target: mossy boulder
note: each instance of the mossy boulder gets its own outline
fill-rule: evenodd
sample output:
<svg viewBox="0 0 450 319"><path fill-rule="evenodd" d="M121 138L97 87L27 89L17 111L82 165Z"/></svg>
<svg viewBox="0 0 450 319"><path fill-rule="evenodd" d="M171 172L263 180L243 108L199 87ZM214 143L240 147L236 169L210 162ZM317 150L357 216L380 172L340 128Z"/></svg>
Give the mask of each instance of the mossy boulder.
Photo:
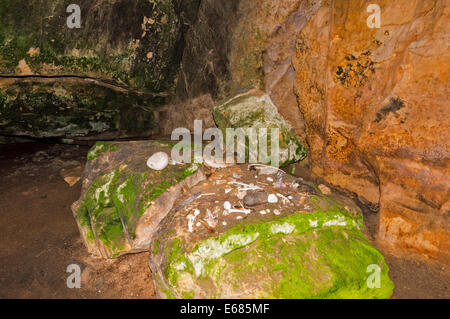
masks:
<svg viewBox="0 0 450 319"><path fill-rule="evenodd" d="M389 298L393 291L393 284L388 275L389 269L383 257L362 233L364 227L361 211L347 199L340 200L323 194L316 188L311 188L312 193L305 193L306 186L301 187L295 192L286 188L279 189L279 201L275 204L264 204L260 207L238 214L225 211L223 202L240 203L236 197L241 192L237 189L229 190L223 194L223 189L235 184L237 176L241 176L239 183L250 184L253 174L245 181L246 171L221 169L216 181L214 174L205 182L196 186L181 199L197 192L215 192L215 198L206 197L183 209L173 209L161 223L152 240L149 264L153 274L157 295L161 298L352 298ZM373 271L379 271L379 287L373 286ZM285 176L283 180L291 185L296 185L290 177ZM265 191L272 192L273 188L266 186ZM223 180L232 182L223 184Z"/></svg>
<svg viewBox="0 0 450 319"><path fill-rule="evenodd" d="M226 137L226 128L232 128L236 129L241 128L245 130L249 128L255 128L257 134L261 132L260 129L267 129L267 147L268 155L270 155L271 143L271 129L279 129L279 165L283 166L303 160L307 155L307 151L303 144L299 142L288 123L282 117L268 95L262 91L255 89L245 89L230 98L225 99L216 105L213 112L215 121L217 125L223 132ZM248 149L249 141L247 137L246 142L246 148Z"/></svg>
<svg viewBox="0 0 450 319"><path fill-rule="evenodd" d="M146 164L148 158L153 154L160 151L165 152L170 156L171 150L171 144L157 141L145 141L141 142L97 142L88 153L88 161L82 177L83 184L81 198L72 205L72 210L85 243L90 253L107 258L113 258L126 253L149 250L150 240L159 223L171 209L173 204L181 193L183 188L188 189L205 178L202 168L196 164L171 164L161 171L150 170Z"/></svg>

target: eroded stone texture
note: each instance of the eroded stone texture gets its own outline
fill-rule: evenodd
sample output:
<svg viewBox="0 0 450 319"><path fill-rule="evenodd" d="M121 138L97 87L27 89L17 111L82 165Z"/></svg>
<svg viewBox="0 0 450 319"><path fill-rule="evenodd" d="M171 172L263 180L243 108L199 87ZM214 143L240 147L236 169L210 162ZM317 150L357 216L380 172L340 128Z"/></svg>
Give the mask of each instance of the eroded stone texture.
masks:
<svg viewBox="0 0 450 319"><path fill-rule="evenodd" d="M69 4L65 1L40 1L4 0L0 5L0 76L9 78L2 82L0 93L0 134L21 135L36 137L54 136L63 137L94 136L100 139L106 131L109 137L146 136L156 127L152 119L156 108L167 103L175 88L184 42L184 35L188 27L196 18L199 0L173 0L99 1L81 0L76 3L81 9L81 28L68 28L66 21L70 14L65 11ZM26 81L37 89L26 89L17 97L16 81ZM59 83L68 81L64 76L70 76L78 82L75 88ZM35 116L44 116L49 128L36 121ZM43 114L38 114L39 104L46 104L47 108ZM88 97L77 101L79 95ZM134 127L136 117L139 123ZM16 127L15 122L23 124ZM46 86L41 85L45 80ZM60 86L64 86L61 93Z"/></svg>
<svg viewBox="0 0 450 319"><path fill-rule="evenodd" d="M382 27L378 29L369 29L366 24L367 15L365 1L324 1L320 9L297 37L297 47L294 64L297 74L296 86L299 106L306 119L306 131L311 152L313 171L330 182L352 191L374 203L380 203L380 237L399 246L409 248L450 263L450 212L448 208L448 199L450 194L449 165L449 128L448 85L449 81L448 64L450 54L448 49L449 19L449 7L447 1L379 1L382 11Z"/></svg>
<svg viewBox="0 0 450 319"><path fill-rule="evenodd" d="M177 198L181 195L183 186L186 190L205 178L199 164L172 164L160 171L150 169L146 164L149 157L158 152L164 152L170 156L172 143L146 141L144 142L97 142L88 153L88 161L81 179L83 183L81 196L79 200L72 205L72 210L85 243L90 253L106 258L113 258L123 254L148 250L153 233L157 230L159 223L171 209Z"/></svg>
<svg viewBox="0 0 450 319"><path fill-rule="evenodd" d="M262 91L255 89L250 90L246 90L220 102L214 107L214 118L218 127L222 130L224 139L234 141L234 136L228 136L227 128L234 129L237 135L240 129L242 134L246 134L249 139L241 140L236 137L236 144L243 144L248 152L248 158L251 153L258 155L250 160L266 162L264 157L267 156L271 157L271 164L275 166L283 166L303 160L307 155L306 148L298 140L293 133L290 126L279 113L269 96ZM276 136L278 140L277 148L273 147L273 129L279 130ZM248 129L253 129L253 134L248 131ZM263 151L263 147L266 147L266 151ZM274 161L275 156L279 159ZM267 134L265 139L263 134ZM235 146L239 149L239 145Z"/></svg>

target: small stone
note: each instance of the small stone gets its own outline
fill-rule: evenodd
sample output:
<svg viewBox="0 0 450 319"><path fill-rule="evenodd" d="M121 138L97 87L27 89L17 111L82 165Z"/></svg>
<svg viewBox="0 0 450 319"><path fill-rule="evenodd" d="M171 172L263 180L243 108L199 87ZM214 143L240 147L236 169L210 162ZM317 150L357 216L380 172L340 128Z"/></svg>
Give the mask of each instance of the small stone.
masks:
<svg viewBox="0 0 450 319"><path fill-rule="evenodd" d="M274 179L270 177L267 177L267 181L272 182L274 181Z"/></svg>
<svg viewBox="0 0 450 319"><path fill-rule="evenodd" d="M227 222L223 221L225 222L222 222L222 225L225 226L227 225Z"/></svg>
<svg viewBox="0 0 450 319"><path fill-rule="evenodd" d="M240 220L240 219L244 218L241 216L237 216L236 219Z"/></svg>
<svg viewBox="0 0 450 319"><path fill-rule="evenodd" d="M277 209L275 209L274 212L275 215L280 215L281 214L279 210Z"/></svg>
<svg viewBox="0 0 450 319"><path fill-rule="evenodd" d="M270 203L277 203L278 201L278 199L276 195L275 194L271 194L267 197L267 201Z"/></svg>
<svg viewBox="0 0 450 319"><path fill-rule="evenodd" d="M197 209L195 209L194 212L194 216L198 216L200 213L201 212Z"/></svg>
<svg viewBox="0 0 450 319"><path fill-rule="evenodd" d="M165 169L168 165L169 161L169 158L167 154L163 152L158 152L154 154L147 160L147 166L152 169L155 170L161 170Z"/></svg>
<svg viewBox="0 0 450 319"><path fill-rule="evenodd" d="M196 224L196 227L200 227L201 225L200 221L199 223L198 221Z"/></svg>
<svg viewBox="0 0 450 319"><path fill-rule="evenodd" d="M266 213L266 211L265 210L261 210L260 213L261 215L265 215Z"/></svg>

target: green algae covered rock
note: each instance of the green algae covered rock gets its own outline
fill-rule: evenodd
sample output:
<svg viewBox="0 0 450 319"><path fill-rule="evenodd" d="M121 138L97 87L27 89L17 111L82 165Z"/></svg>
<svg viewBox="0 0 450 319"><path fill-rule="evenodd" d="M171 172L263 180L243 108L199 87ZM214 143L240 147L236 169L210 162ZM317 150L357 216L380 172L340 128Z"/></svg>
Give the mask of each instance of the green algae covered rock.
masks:
<svg viewBox="0 0 450 319"><path fill-rule="evenodd" d="M299 142L288 123L282 117L268 95L257 89L251 89L238 94L219 103L214 107L214 119L217 125L223 132L226 137L226 128L232 128L236 129L240 128L245 129L252 128L256 129L256 134L260 133L260 129L267 129L268 137L267 136L268 153L270 153L271 135L271 129L279 129L279 165L284 166L304 159L307 155L307 149Z"/></svg>
<svg viewBox="0 0 450 319"><path fill-rule="evenodd" d="M154 171L147 167L146 162L151 155L157 152L165 152L170 156L171 149L170 144L152 141L141 142L97 142L88 153L88 162L82 177L83 184L81 198L72 205L72 210L85 243L90 253L107 258L113 258L126 253L148 250L151 238L159 223L171 209L173 204L182 191L182 187L187 189L205 178L201 167L196 164L171 164L161 171Z"/></svg>
<svg viewBox="0 0 450 319"><path fill-rule="evenodd" d="M160 298L335 298L389 298L393 291L394 286L388 275L388 267L382 255L375 249L362 232L363 225L361 212L322 194L308 196L308 202L304 210L297 209L297 205L288 205L278 213L273 214L274 209L262 215L256 210L247 215L236 218L235 214L222 214L223 208L216 211L210 201L208 215L215 214L217 225L208 230L201 225L207 220L200 205L187 209L191 214L186 217L186 211L170 212L160 225L153 238L149 265L153 274L156 291ZM197 214L198 227L189 227L189 221ZM378 271L379 285L373 282L374 271ZM201 208L196 213L192 213L195 207ZM201 186L196 186L191 191L195 192Z"/></svg>

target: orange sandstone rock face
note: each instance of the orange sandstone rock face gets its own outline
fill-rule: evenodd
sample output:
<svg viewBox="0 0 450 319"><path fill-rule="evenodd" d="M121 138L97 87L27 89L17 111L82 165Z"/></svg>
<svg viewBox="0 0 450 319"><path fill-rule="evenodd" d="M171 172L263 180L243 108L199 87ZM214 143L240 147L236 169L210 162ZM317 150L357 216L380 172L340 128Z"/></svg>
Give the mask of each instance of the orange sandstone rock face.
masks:
<svg viewBox="0 0 450 319"><path fill-rule="evenodd" d="M450 145L449 68L450 54L448 37L450 33L449 4L445 1L377 0L381 10L381 29L367 27L367 1L346 1L323 1L304 28L297 34L293 63L296 73L295 88L300 109L306 122L305 129L310 151L313 171L331 183L345 188L380 206L380 238L450 264Z"/></svg>

